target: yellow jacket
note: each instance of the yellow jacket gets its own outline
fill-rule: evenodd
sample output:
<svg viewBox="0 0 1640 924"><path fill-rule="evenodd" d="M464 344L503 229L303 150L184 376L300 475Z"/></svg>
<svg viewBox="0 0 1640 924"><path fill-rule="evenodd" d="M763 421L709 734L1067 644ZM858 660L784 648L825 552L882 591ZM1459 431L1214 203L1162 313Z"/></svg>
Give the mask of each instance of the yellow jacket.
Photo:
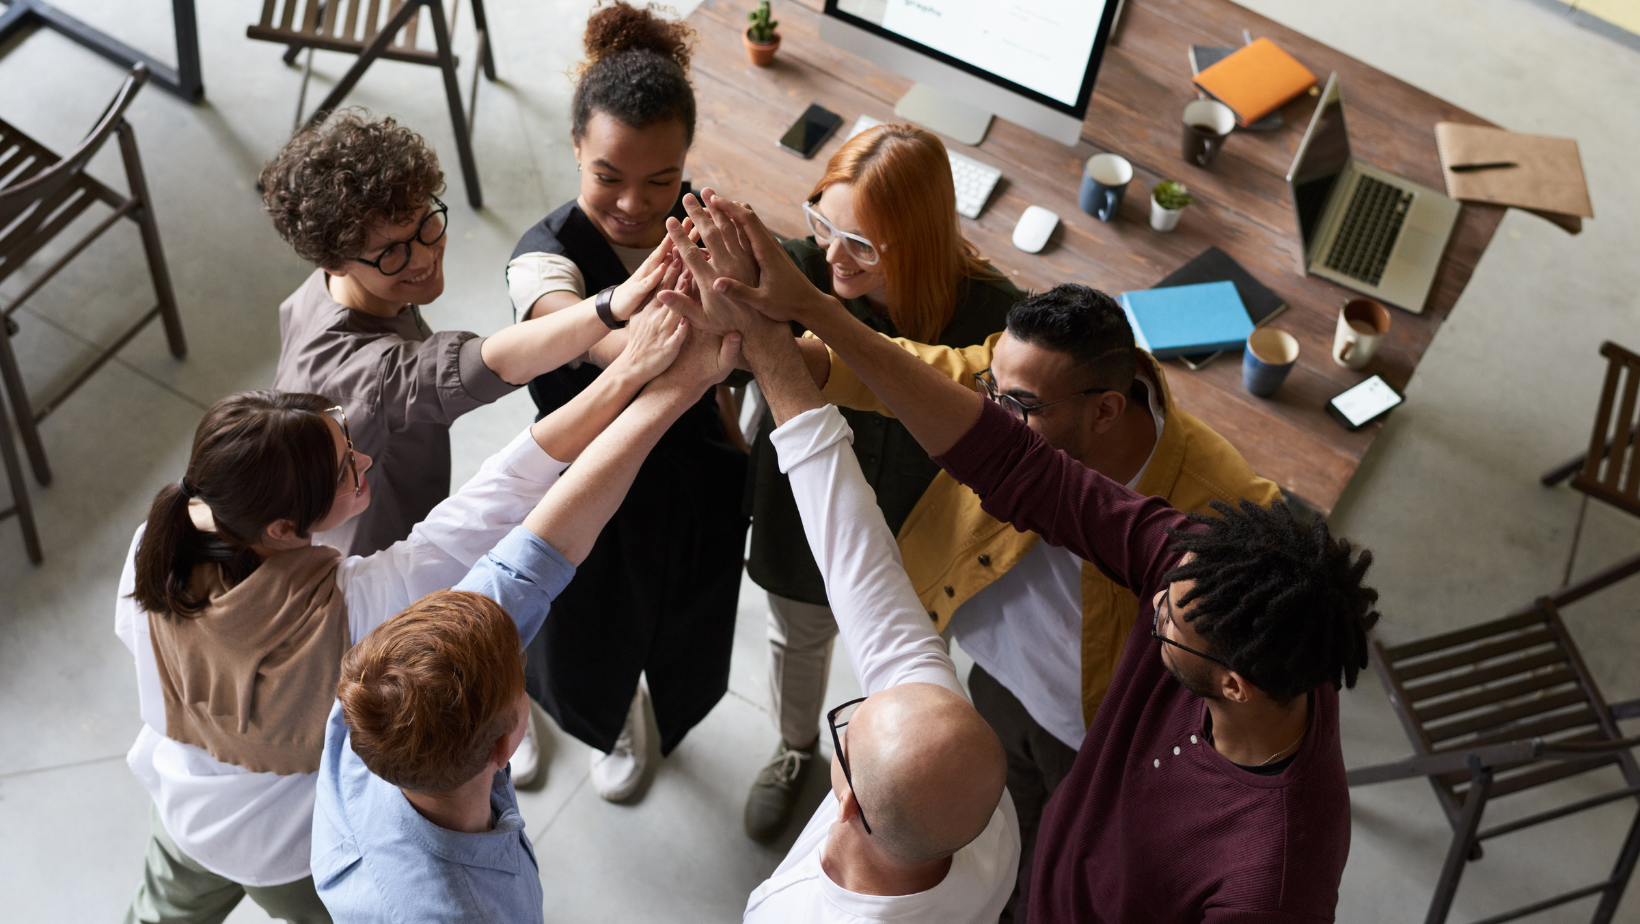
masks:
<svg viewBox="0 0 1640 924"><path fill-rule="evenodd" d="M930 616L943 632L957 608L1020 561L1040 538L1033 532L1020 532L983 512L978 496L942 471L927 489L899 531L898 540L907 573ZM1166 419L1152 456L1135 487L1139 494L1161 496L1180 511L1211 513L1210 502L1216 500L1232 504L1245 497L1265 506L1280 498L1276 484L1255 474L1230 443L1196 418L1176 406L1159 363L1146 352L1139 351L1146 369L1160 387ZM1084 722L1090 722L1108 688L1139 607L1135 594L1111 581L1091 563L1082 567L1082 686ZM980 345L958 348L926 345L896 337L893 342L954 380L972 388L972 374L989 368L999 332ZM822 394L835 405L886 414L890 412L834 352L831 373Z"/></svg>

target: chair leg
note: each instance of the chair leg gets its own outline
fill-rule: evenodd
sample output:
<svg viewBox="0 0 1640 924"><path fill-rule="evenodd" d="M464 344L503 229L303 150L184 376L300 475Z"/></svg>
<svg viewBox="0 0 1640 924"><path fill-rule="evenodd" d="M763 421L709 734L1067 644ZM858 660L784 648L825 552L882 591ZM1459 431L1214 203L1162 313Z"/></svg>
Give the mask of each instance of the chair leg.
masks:
<svg viewBox="0 0 1640 924"><path fill-rule="evenodd" d="M158 300L158 305L170 352L177 359L184 358L188 350L176 302L175 294L157 227L133 128L126 122L122 121L117 131L131 195L141 203L134 216L138 222L149 269Z"/></svg>
<svg viewBox="0 0 1640 924"><path fill-rule="evenodd" d="M38 565L43 561L43 554L24 475L21 459L17 452L11 431L10 417L5 410L4 401L0 401L0 457L2 457L13 498L13 510L18 518L28 556L33 564Z"/></svg>
<svg viewBox="0 0 1640 924"><path fill-rule="evenodd" d="M292 134L298 133L303 125L302 115L305 109L305 99L310 82L312 65L315 49L309 46L307 57L303 69L302 80L300 86L298 101L294 116Z"/></svg>
<svg viewBox="0 0 1640 924"><path fill-rule="evenodd" d="M427 5L428 0L407 0L389 19L371 42L359 53L358 58L331 92L307 120L305 124L312 125L320 123L337 107L362 77L365 71L389 46L418 8Z"/></svg>
<svg viewBox="0 0 1640 924"><path fill-rule="evenodd" d="M1579 512L1574 530L1571 546L1563 575L1561 590L1569 586L1580 541L1580 537L1590 496L1583 493L1580 505Z"/></svg>
<svg viewBox="0 0 1640 924"><path fill-rule="evenodd" d="M1613 918L1637 863L1640 858L1640 812L1637 812L1612 873L1610 884L1603 893L1593 919L1593 924L1608 924Z"/></svg>
<svg viewBox="0 0 1640 924"><path fill-rule="evenodd" d="M1465 798L1463 808L1426 919L1426 924L1444 924L1450 910L1465 864L1469 861L1482 815L1493 781L1492 770L1481 766L1478 758L1471 756L1470 761L1471 787Z"/></svg>
<svg viewBox="0 0 1640 924"><path fill-rule="evenodd" d="M14 414L17 418L18 428L37 481L43 486L49 486L52 480L52 474L44 453L36 419L26 393L11 343L9 318L7 328L0 337L0 380L9 394Z"/></svg>
<svg viewBox="0 0 1640 924"><path fill-rule="evenodd" d="M472 0L473 17L476 30L480 38L479 57L486 79L494 82L497 78L490 41L486 15L484 9L482 0Z"/></svg>
<svg viewBox="0 0 1640 924"><path fill-rule="evenodd" d="M435 36L440 69L443 75L445 88L458 148L458 153L471 206L475 210L482 209L482 195L471 143L469 125L462 111L459 84L453 58L448 23L443 13L442 0L422 0L428 9Z"/></svg>

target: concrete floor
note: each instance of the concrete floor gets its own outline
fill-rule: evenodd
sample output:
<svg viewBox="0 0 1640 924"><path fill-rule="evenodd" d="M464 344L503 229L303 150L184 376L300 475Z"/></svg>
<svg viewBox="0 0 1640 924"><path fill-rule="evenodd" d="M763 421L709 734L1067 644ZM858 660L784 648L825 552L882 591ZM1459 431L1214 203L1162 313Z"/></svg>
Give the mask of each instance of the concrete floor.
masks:
<svg viewBox="0 0 1640 924"><path fill-rule="evenodd" d="M180 472L199 413L220 395L268 383L278 351L276 306L310 271L272 232L252 188L260 165L287 136L300 74L277 63L278 49L243 38L260 5L243 0L198 5L208 100L194 107L149 88L131 109L192 350L186 362L172 361L156 328L144 333L44 425L56 482L32 489L48 559L30 567L14 524L0 524L0 879L10 921L94 921L118 917L139 881L148 799L122 762L138 726L129 655L111 633L111 603L122 555L155 490ZM1640 344L1633 241L1640 241L1640 184L1632 160L1640 145L1640 56L1523 0L1249 0L1251 7L1510 128L1578 137L1598 215L1577 238L1519 212L1508 215L1455 313L1432 345L1408 394L1333 517L1335 528L1375 550L1385 639L1400 640L1497 615L1557 585L1578 503L1571 491L1539 489L1534 476L1584 443L1602 368L1594 351L1603 339ZM585 746L555 732L547 788L521 796L554 920L731 920L785 851L754 846L738 830L743 793L774 741L765 710L762 595L746 584L729 696L658 770L640 805L607 805L587 787ZM488 207L474 214L461 193L449 123L434 72L390 63L373 68L348 101L397 116L425 134L451 169L448 292L429 312L435 326L492 332L510 320L501 267L521 230L576 191L568 139L566 66L575 59L585 0L490 2L501 83L481 86L476 143ZM1416 780L1354 792L1355 834L1337 917L1346 922L1421 918L1449 835L1426 785ZM135 231L118 228L30 302L17 343L32 390L46 394L122 317L151 303ZM1453 919L1468 920L1604 876L1630 815L1618 806L1498 843L1468 872ZM82 134L118 84L119 69L50 32L37 32L0 49L0 115L62 152ZM1640 697L1640 611L1632 586L1615 589L1565 614L1610 698ZM1346 761L1352 766L1402 756L1407 746L1375 678L1342 699ZM61 0L61 6L143 48L170 48L165 0ZM462 419L454 429L458 481L531 417L521 393ZM1640 524L1597 505L1590 509L1579 573L1640 550ZM320 55L317 94L347 63ZM856 687L850 669L838 659L832 700ZM1576 921L1590 913L1587 900L1541 919ZM111 150L93 165L99 177L120 176ZM1629 896L1619 919L1640 921L1640 899ZM1561 787L1572 795L1611 781L1589 779ZM246 902L231 920L266 919ZM1502 805L1499 817L1533 808Z"/></svg>

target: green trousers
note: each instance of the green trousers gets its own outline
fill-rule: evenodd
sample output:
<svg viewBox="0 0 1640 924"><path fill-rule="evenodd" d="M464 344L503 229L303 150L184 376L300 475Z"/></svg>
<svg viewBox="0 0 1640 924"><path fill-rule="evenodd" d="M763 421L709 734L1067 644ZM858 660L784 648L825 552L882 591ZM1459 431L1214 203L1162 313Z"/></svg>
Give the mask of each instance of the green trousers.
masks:
<svg viewBox="0 0 1640 924"><path fill-rule="evenodd" d="M155 808L151 808L151 839L147 850L144 880L125 917L125 924L218 924L225 919L246 894L271 917L299 924L332 924L332 918L318 896L311 876L289 883L267 887L244 886L208 870L184 854L167 833Z"/></svg>

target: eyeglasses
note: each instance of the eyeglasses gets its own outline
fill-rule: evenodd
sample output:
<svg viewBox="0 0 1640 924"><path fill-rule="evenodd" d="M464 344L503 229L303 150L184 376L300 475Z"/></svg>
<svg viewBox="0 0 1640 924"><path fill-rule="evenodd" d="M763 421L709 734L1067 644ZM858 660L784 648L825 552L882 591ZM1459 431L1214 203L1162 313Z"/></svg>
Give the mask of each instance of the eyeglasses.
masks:
<svg viewBox="0 0 1640 924"><path fill-rule="evenodd" d="M334 406L326 410L326 414L331 414L341 427L348 450L346 461L347 470L351 471L355 497L362 493L362 486L354 452L354 445L351 438L344 409L339 406ZM338 482L342 474L338 473Z"/></svg>
<svg viewBox="0 0 1640 924"><path fill-rule="evenodd" d="M1159 624L1161 608L1157 607L1153 616L1152 637L1164 643L1171 645L1230 670L1235 670L1228 663L1220 659L1182 644L1164 636L1159 631ZM1168 610L1170 622L1176 622L1171 597L1171 591L1167 589L1164 593L1164 603Z"/></svg>
<svg viewBox="0 0 1640 924"><path fill-rule="evenodd" d="M839 229L815 209L812 203L805 201L803 205L803 211L808 224L818 243L828 245L836 238L842 238L844 248L855 260L863 265L876 265L880 260L880 252L875 244L863 236Z"/></svg>
<svg viewBox="0 0 1640 924"><path fill-rule="evenodd" d="M1030 413L1039 411L1051 406L1085 396L1114 391L1114 389L1096 387L1056 400L1039 404L1028 404L1011 395L998 391L991 369L988 368L972 375L974 379L991 400L997 402L1017 420L1028 423Z"/></svg>
<svg viewBox="0 0 1640 924"><path fill-rule="evenodd" d="M827 718L834 744L834 750L851 792L855 796L856 804L859 809L862 825L869 836L872 832L864 816L863 809L859 807L858 795L853 786L850 768L839 734L839 728L845 727L860 704L867 699L862 697L841 704L827 713Z"/></svg>
<svg viewBox="0 0 1640 924"><path fill-rule="evenodd" d="M408 239L391 243L385 247L375 260L367 260L356 257L355 261L374 268L384 275L390 276L398 274L408 267L412 254L412 244L418 241L425 246L430 246L442 239L447 229L447 206L438 199L433 197L436 208L423 218L415 234Z"/></svg>

